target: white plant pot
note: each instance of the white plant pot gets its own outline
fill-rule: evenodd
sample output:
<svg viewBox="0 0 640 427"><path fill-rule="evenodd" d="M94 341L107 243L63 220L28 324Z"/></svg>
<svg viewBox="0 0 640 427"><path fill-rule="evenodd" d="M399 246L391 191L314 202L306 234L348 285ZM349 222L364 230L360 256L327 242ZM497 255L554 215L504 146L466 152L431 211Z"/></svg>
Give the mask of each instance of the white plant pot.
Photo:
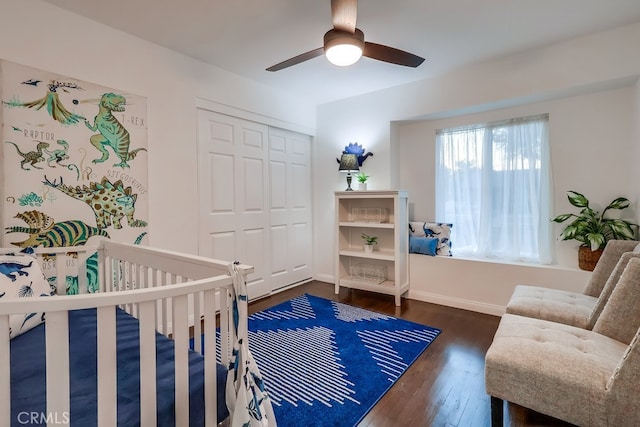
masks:
<svg viewBox="0 0 640 427"><path fill-rule="evenodd" d="M358 183L358 190L361 191L366 191L367 189L367 183Z"/></svg>
<svg viewBox="0 0 640 427"><path fill-rule="evenodd" d="M364 252L367 253L372 253L374 248L374 245L364 245Z"/></svg>

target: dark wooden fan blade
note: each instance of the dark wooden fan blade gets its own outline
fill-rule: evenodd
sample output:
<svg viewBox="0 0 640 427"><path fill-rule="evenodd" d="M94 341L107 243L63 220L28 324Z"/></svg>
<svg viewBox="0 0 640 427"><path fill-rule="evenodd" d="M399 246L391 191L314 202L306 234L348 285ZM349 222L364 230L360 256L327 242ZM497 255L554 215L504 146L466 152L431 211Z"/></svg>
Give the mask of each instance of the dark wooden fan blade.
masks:
<svg viewBox="0 0 640 427"><path fill-rule="evenodd" d="M268 71L278 71L283 69L303 62L321 55L325 52L323 47L304 53L274 65L266 69Z"/></svg>
<svg viewBox="0 0 640 427"><path fill-rule="evenodd" d="M425 59L411 53L387 46L369 42L365 42L365 47L363 53L364 56L374 59L386 62L415 68L422 64Z"/></svg>
<svg viewBox="0 0 640 427"><path fill-rule="evenodd" d="M333 27L338 30L355 33L357 14L357 0L331 0L331 6Z"/></svg>

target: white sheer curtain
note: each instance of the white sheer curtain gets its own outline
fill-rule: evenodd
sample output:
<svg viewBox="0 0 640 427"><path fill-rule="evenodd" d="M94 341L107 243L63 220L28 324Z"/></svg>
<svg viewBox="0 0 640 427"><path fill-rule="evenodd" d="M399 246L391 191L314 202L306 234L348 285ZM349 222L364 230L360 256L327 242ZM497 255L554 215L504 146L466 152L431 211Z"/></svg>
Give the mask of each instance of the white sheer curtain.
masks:
<svg viewBox="0 0 640 427"><path fill-rule="evenodd" d="M436 136L436 221L453 223L451 239L453 255L467 255L548 264L555 260L551 221L552 212L551 176L548 137L548 114L466 127L438 130Z"/></svg>

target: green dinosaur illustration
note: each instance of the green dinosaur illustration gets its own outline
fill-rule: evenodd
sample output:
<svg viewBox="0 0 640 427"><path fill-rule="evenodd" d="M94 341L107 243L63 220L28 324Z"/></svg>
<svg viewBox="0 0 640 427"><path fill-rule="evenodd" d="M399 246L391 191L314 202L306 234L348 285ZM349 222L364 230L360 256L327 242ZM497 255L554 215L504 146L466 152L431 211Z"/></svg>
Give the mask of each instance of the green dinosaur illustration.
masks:
<svg viewBox="0 0 640 427"><path fill-rule="evenodd" d="M27 227L15 226L5 228L8 233L20 232L29 234L29 238L20 242L12 242L13 245L24 248L37 246L48 247L56 247L84 245L90 237L98 235L110 238L107 232L98 228L90 226L79 220L73 220L58 222L54 222L54 219L40 211L33 210L16 214L15 217L23 220L27 225Z"/></svg>
<svg viewBox="0 0 640 427"><path fill-rule="evenodd" d="M44 169L35 165L37 163L45 160L43 153L49 146L48 142L38 141L36 151L32 151L25 153L21 151L17 144L9 141L5 141L6 143L11 144L16 148L17 152L23 159L21 162L21 169L26 170L31 170L25 167L25 163L30 163L33 168L40 169Z"/></svg>
<svg viewBox="0 0 640 427"><path fill-rule="evenodd" d="M63 184L61 176L59 183L49 181L45 175L45 180L43 184L57 189L71 197L84 202L90 206L94 212L96 219L97 227L101 229L107 228L113 223L114 228L118 229L122 228L121 221L123 217L127 218L129 226L134 227L143 227L148 224L144 221L134 219L135 205L137 194L132 194L131 186L125 188L121 180L112 183L104 176L100 182L89 182L90 186L83 185L74 187Z"/></svg>
<svg viewBox="0 0 640 427"><path fill-rule="evenodd" d="M116 167L129 168L127 161L134 159L139 151L147 151L144 147L129 151L130 139L129 133L121 123L113 116L112 111L121 112L125 111L126 100L123 96L112 93L107 93L102 95L99 105L99 113L95 116L93 126L87 119L84 124L93 132L97 131L100 133L91 136L90 141L102 154L101 158L93 160L93 163L101 163L105 161L109 158L109 153L105 147L110 147L120 159L120 163L113 164Z"/></svg>
<svg viewBox="0 0 640 427"><path fill-rule="evenodd" d="M54 167L56 166L50 163L54 161L59 165L67 167L67 165L60 163L64 160L69 159L68 151L69 145L67 141L58 138L57 144L63 147L60 149L56 149L52 151L45 149L43 150L50 156L47 160L47 165L50 167Z"/></svg>

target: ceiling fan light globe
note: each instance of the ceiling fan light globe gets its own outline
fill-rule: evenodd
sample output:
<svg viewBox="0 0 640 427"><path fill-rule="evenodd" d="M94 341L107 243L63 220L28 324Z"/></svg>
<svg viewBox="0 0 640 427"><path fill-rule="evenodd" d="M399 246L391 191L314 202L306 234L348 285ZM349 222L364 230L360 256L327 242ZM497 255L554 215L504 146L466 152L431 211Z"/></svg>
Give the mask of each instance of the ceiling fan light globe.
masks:
<svg viewBox="0 0 640 427"><path fill-rule="evenodd" d="M362 55L365 45L363 32L356 28L354 33L337 29L333 29L327 32L324 36L324 49L327 59L333 64L339 66L348 66L353 64L359 60Z"/></svg>
<svg viewBox="0 0 640 427"><path fill-rule="evenodd" d="M362 54L362 49L358 46L351 44L340 44L333 46L326 50L325 54L328 60L333 64L337 66L349 66L357 62L361 58Z"/></svg>

